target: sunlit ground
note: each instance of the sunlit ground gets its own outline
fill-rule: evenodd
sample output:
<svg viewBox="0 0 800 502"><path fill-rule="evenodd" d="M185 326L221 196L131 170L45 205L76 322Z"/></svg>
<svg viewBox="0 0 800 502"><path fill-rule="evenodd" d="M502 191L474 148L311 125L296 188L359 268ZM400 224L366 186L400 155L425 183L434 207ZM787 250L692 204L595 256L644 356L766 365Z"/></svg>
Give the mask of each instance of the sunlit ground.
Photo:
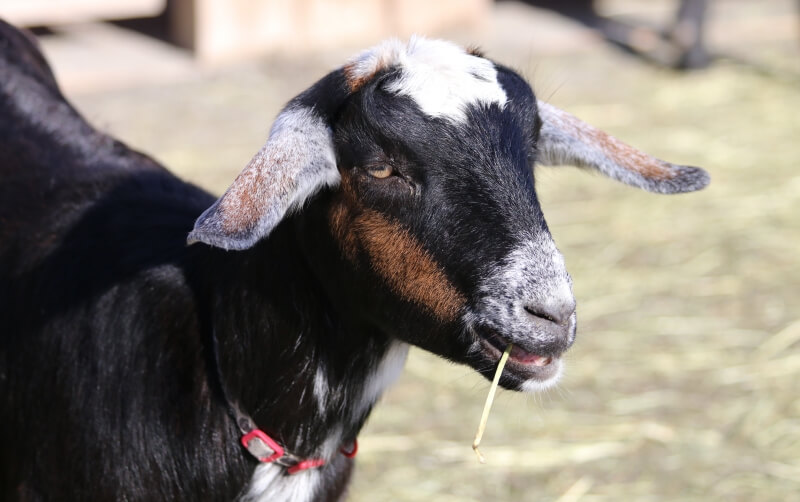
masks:
<svg viewBox="0 0 800 502"><path fill-rule="evenodd" d="M479 465L470 447L489 383L469 371L418 351L412 352L404 375L379 406L361 436L358 471L351 492L351 501L610 501L651 500L800 501L800 126L800 80L725 61L708 70L686 75L651 67L607 47L568 55L504 50L488 53L526 72L541 96L661 158L708 168L713 184L703 192L674 196L650 195L571 168L537 169L537 186L548 222L575 282L579 321L578 341L568 355L566 375L558 388L537 397L501 392L490 417L482 448L488 463ZM176 172L219 193L259 147L280 105L324 73L328 60L298 62L272 61L232 70L196 82L80 96L75 101L91 120L152 154ZM796 69L796 53L781 51L753 55L774 67Z"/></svg>

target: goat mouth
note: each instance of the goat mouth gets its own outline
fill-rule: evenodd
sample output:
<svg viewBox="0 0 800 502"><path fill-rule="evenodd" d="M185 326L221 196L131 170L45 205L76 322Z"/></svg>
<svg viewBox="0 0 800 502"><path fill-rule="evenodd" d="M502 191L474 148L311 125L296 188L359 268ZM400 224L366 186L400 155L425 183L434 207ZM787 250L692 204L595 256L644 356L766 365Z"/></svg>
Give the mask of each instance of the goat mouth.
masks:
<svg viewBox="0 0 800 502"><path fill-rule="evenodd" d="M509 371L516 377L525 381L533 381L544 385L559 376L561 363L559 354L540 354L526 350L518 345L513 344L505 371ZM498 361L510 342L492 330L481 330L479 338L484 356L493 361Z"/></svg>

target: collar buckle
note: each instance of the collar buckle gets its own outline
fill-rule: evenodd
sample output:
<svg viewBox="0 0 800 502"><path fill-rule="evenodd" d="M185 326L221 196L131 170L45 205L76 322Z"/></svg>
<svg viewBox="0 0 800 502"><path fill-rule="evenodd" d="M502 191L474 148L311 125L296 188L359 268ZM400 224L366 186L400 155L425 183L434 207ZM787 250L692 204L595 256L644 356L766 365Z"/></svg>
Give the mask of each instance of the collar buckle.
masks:
<svg viewBox="0 0 800 502"><path fill-rule="evenodd" d="M246 450L261 463L275 463L286 468L289 476L305 470L322 466L327 462L323 459L301 459L289 453L268 435L259 429L255 428L243 435L241 439L241 443ZM340 448L340 453L348 458L352 458L356 455L358 448L357 440L354 440L351 449Z"/></svg>
<svg viewBox="0 0 800 502"><path fill-rule="evenodd" d="M248 452L262 463L271 463L283 457L285 453L284 449L268 435L259 429L254 429L242 436L241 443Z"/></svg>

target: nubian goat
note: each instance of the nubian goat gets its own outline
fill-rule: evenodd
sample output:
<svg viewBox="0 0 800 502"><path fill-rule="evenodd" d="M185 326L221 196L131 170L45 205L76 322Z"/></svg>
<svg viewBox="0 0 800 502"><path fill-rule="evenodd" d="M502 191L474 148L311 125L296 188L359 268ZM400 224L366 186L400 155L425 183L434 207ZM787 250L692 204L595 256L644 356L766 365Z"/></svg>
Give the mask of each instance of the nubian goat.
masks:
<svg viewBox="0 0 800 502"><path fill-rule="evenodd" d="M401 370L410 343L490 376L506 344L514 347L500 384L507 389L534 391L554 384L562 370L561 354L574 342L576 318L571 279L547 229L534 188L534 164L571 164L593 169L627 184L662 193L694 191L708 184L706 172L653 159L534 97L531 87L514 71L446 42L416 38L405 44L391 40L365 52L292 99L277 118L266 143L219 200L172 175L154 161L89 126L65 100L33 40L2 23L0 37L0 499L24 501L77 500L253 500L298 502L342 499L352 470L357 435L379 397Z"/></svg>

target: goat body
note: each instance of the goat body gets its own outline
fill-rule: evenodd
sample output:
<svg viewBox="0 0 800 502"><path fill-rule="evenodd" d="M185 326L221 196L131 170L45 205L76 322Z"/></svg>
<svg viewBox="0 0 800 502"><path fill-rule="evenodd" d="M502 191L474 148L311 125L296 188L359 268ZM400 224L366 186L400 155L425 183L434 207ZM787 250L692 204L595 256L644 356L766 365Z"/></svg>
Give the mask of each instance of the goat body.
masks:
<svg viewBox="0 0 800 502"><path fill-rule="evenodd" d="M339 449L352 444L379 396L401 371L409 342L490 375L500 347L512 341L516 348L500 383L509 389L532 390L554 384L561 369L559 356L575 339L575 317L571 283L536 202L531 165L539 150L543 163L567 162L595 168L626 183L661 192L696 190L708 182L703 171L627 154L627 146L546 105L537 103L528 85L511 71L445 42L416 40L405 46L393 41L366 52L295 98L278 118L266 145L220 199L178 179L146 156L91 128L64 99L34 42L24 34L0 22L0 446L0 500L73 500L337 500L343 497L353 464ZM319 459L324 465L291 475L282 463L260 463L242 448L239 409L299 459Z"/></svg>
<svg viewBox="0 0 800 502"><path fill-rule="evenodd" d="M276 230L268 242L235 256L206 246L186 247L186 237L199 215L215 198L173 176L150 159L91 129L64 100L34 46L19 32L4 24L0 34L5 45L0 61L0 283L0 445L0 500L51 500L67 494L74 500L233 500L247 485L256 464L239 445L239 433L222 402L210 352L214 328L227 336L219 341L221 373L227 375L226 385L255 421L286 432L287 448L308 456L331 436L330 423L362 397L361 389L389 344L380 340L360 343L327 318L329 309L297 251L289 228ZM336 429L335 449L348 438L352 441L367 410L357 410ZM338 458L328 469L344 477L351 462ZM332 480L326 492L333 496L343 488L344 480ZM295 476L304 485L318 473ZM297 501L289 491L282 498ZM315 398L314 387L325 392Z"/></svg>

